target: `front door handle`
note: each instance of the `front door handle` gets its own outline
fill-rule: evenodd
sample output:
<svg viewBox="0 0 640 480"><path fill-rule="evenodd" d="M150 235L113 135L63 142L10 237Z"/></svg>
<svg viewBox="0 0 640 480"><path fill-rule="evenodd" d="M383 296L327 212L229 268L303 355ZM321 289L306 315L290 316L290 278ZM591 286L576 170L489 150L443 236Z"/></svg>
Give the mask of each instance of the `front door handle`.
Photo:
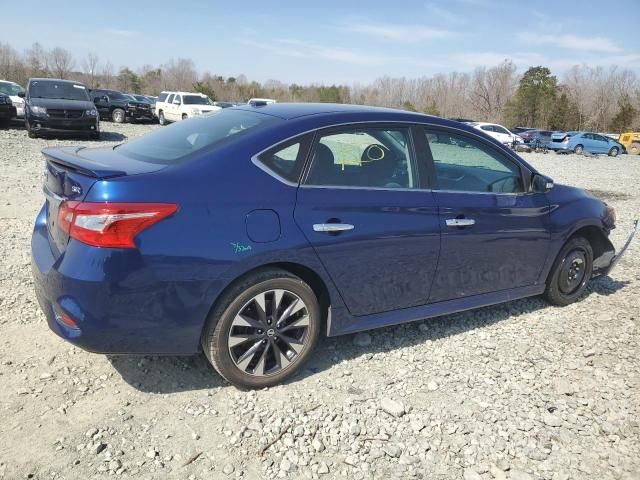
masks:
<svg viewBox="0 0 640 480"><path fill-rule="evenodd" d="M456 218L452 219L446 219L446 225L449 227L462 227L471 226L475 224L475 220L473 219L461 218Z"/></svg>
<svg viewBox="0 0 640 480"><path fill-rule="evenodd" d="M313 224L313 230L317 232L338 232L352 230L354 229L354 225L349 224L337 223L325 223L321 224Z"/></svg>

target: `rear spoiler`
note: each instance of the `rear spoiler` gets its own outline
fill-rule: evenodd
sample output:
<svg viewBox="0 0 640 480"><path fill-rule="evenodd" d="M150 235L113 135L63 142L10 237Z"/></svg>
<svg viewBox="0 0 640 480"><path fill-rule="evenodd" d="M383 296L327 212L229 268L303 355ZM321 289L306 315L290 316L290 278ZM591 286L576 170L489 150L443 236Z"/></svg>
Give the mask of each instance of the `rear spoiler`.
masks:
<svg viewBox="0 0 640 480"><path fill-rule="evenodd" d="M115 169L106 164L97 161L93 159L88 159L78 154L86 147L50 147L42 150L43 154L48 161L81 174L87 176L99 179L104 179L126 175L127 172Z"/></svg>

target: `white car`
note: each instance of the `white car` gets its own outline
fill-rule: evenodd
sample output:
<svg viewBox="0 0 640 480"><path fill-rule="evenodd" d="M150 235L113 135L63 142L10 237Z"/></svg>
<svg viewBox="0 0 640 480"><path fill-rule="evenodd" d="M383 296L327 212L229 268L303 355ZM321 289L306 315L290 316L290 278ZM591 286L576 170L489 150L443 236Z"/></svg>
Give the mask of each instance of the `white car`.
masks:
<svg viewBox="0 0 640 480"><path fill-rule="evenodd" d="M273 99L263 98L252 98L247 102L249 105L258 106L266 105L270 104L277 103L277 101Z"/></svg>
<svg viewBox="0 0 640 480"><path fill-rule="evenodd" d="M215 106L208 96L200 93L186 92L162 92L157 101L155 111L161 125L165 125L168 123L183 120L192 117L220 111L221 107Z"/></svg>
<svg viewBox="0 0 640 480"><path fill-rule="evenodd" d="M0 80L0 93L8 95L11 99L13 104L16 108L16 118L24 118L25 108L24 109L25 102L23 97L19 96L22 92L24 95L25 89L18 84L10 81Z"/></svg>
<svg viewBox="0 0 640 480"><path fill-rule="evenodd" d="M475 128L483 131L504 144L524 143L524 140L518 135L513 133L503 126L497 124L482 122L469 122L468 124Z"/></svg>

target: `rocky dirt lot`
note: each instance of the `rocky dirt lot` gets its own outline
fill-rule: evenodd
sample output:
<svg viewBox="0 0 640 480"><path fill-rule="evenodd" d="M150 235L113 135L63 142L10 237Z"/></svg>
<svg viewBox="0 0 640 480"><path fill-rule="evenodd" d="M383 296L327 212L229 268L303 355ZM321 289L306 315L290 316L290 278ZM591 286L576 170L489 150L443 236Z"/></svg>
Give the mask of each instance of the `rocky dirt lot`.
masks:
<svg viewBox="0 0 640 480"><path fill-rule="evenodd" d="M396 479L640 479L640 239L636 240L611 277L592 281L588 297L570 307L556 308L534 298L353 336L322 340L304 372L285 385L259 391L241 391L223 382L201 355L193 358L117 357L90 354L68 345L48 330L33 293L28 252L32 222L43 201L41 190L43 160L39 150L50 145L84 143L80 141L28 139L24 129L0 130L0 479L86 479L115 478L146 479L303 478ZM618 226L611 238L619 247L634 217L640 215L640 157L621 156L617 158L525 154L526 159L557 180L589 189L617 208ZM103 124L108 144L135 137L157 126Z"/></svg>

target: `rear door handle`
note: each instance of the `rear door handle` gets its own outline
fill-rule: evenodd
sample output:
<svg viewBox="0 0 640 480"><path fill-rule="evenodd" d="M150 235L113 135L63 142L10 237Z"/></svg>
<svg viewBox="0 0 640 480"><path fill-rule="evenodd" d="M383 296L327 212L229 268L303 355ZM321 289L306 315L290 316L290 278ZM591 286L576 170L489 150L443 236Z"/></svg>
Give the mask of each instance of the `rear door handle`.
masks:
<svg viewBox="0 0 640 480"><path fill-rule="evenodd" d="M446 225L449 227L462 227L471 226L475 224L475 220L473 219L461 218L456 218L452 219L446 219Z"/></svg>
<svg viewBox="0 0 640 480"><path fill-rule="evenodd" d="M313 224L313 230L317 232L338 232L352 230L354 229L354 225L349 224L337 223L325 223L321 224Z"/></svg>

